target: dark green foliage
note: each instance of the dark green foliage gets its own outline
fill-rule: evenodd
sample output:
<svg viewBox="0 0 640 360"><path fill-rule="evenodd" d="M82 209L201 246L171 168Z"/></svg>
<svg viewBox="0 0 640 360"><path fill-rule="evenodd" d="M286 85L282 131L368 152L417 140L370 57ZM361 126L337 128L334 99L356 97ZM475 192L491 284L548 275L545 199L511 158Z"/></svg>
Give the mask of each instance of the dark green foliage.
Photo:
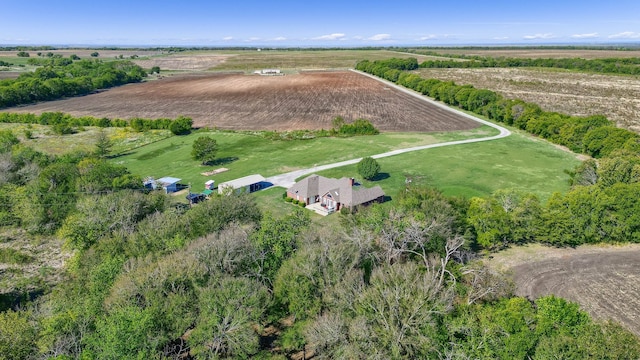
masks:
<svg viewBox="0 0 640 360"><path fill-rule="evenodd" d="M29 59L30 64L42 66L32 73L25 73L16 79L5 80L0 83L0 108L8 107L40 101L45 101L57 99L64 97L88 94L97 89L102 89L134 82L140 82L146 75L143 69L128 61L116 62L102 62L98 60L81 60L74 62L70 59L63 59L53 56L49 59Z"/></svg>
<svg viewBox="0 0 640 360"><path fill-rule="evenodd" d="M357 165L357 172L364 178L368 180L372 180L377 176L380 171L380 166L376 160L370 157L364 157Z"/></svg>
<svg viewBox="0 0 640 360"><path fill-rule="evenodd" d="M11 248L0 248L0 263L9 264L24 264L29 263L33 261L32 257L18 250Z"/></svg>
<svg viewBox="0 0 640 360"><path fill-rule="evenodd" d="M193 142L191 154L192 158L199 161L204 165L214 160L218 150L218 146L216 140L210 137L206 136L199 137Z"/></svg>
<svg viewBox="0 0 640 360"><path fill-rule="evenodd" d="M180 116L170 123L169 129L173 134L178 135L184 135L190 133L192 126L193 121L189 118Z"/></svg>
<svg viewBox="0 0 640 360"><path fill-rule="evenodd" d="M28 52L24 51L19 51L17 54L18 57L28 57L31 55Z"/></svg>
<svg viewBox="0 0 640 360"><path fill-rule="evenodd" d="M265 215L261 222L258 230L252 235L251 239L260 253L264 253L264 257L260 259L259 268L262 277L270 284L275 278L276 274L285 260L293 254L299 245L298 237L303 230L309 225L310 221L309 214L304 210L298 209L281 219L276 219L269 214Z"/></svg>
<svg viewBox="0 0 640 360"><path fill-rule="evenodd" d="M489 198L472 198L467 214L467 221L474 229L477 245L485 249L496 250L512 244L521 244L535 240L541 225L542 208L539 201L534 195L522 193L510 190L501 190L496 192Z"/></svg>
<svg viewBox="0 0 640 360"><path fill-rule="evenodd" d="M36 342L38 333L31 319L31 314L26 311L15 311L9 310L4 312L0 312L0 359L29 359L37 350Z"/></svg>
<svg viewBox="0 0 640 360"><path fill-rule="evenodd" d="M95 155L101 158L107 157L111 153L112 143L110 140L108 135L105 131L101 129L98 133L96 140L95 149Z"/></svg>
<svg viewBox="0 0 640 360"><path fill-rule="evenodd" d="M498 58L474 56L456 55L443 55L439 54L439 56L443 56L468 59L468 61L450 60L429 60L425 61L420 64L420 68L489 68L494 67L498 68L525 67L559 68L563 69L587 71L601 73L625 74L636 75L640 74L639 66L640 62L637 58L614 58L596 59L568 58Z"/></svg>
<svg viewBox="0 0 640 360"><path fill-rule="evenodd" d="M18 138L9 130L0 130L0 154L5 153L11 151L12 147L20 142Z"/></svg>

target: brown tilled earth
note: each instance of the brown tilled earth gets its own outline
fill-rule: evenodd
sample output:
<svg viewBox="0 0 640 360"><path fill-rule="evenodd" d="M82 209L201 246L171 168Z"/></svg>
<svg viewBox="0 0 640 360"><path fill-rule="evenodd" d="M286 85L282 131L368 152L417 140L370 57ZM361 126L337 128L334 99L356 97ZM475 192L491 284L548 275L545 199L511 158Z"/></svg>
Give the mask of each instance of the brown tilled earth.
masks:
<svg viewBox="0 0 640 360"><path fill-rule="evenodd" d="M518 98L528 102L539 104L544 110L559 112L579 116L603 114L620 126L640 133L640 76L628 76L593 74L557 70L539 69L503 68L488 68L486 69L422 69L418 71L424 78L434 78L446 81L453 81L460 85L470 84L477 88L489 89L501 94L506 98Z"/></svg>
<svg viewBox="0 0 640 360"><path fill-rule="evenodd" d="M390 87L378 81L350 71L332 72L311 72L282 76L270 76L227 74L204 74L178 75L144 83L126 85L96 94L11 109L5 111L39 113L43 112L60 111L76 116L87 116L115 118L174 118L180 115L191 117L194 121L194 126L239 130L287 130L331 128L333 119L340 115L348 121L360 118L368 119L379 129L385 131L437 131L466 130L479 127L478 123L440 108L420 99Z"/></svg>
<svg viewBox="0 0 640 360"><path fill-rule="evenodd" d="M640 335L640 245L635 244L623 246L582 246L575 249L561 249L535 245L513 248L496 254L487 262L492 266L512 273L516 286L516 294L533 299L552 294L579 303L583 309L598 319L612 319L620 323L635 334Z"/></svg>

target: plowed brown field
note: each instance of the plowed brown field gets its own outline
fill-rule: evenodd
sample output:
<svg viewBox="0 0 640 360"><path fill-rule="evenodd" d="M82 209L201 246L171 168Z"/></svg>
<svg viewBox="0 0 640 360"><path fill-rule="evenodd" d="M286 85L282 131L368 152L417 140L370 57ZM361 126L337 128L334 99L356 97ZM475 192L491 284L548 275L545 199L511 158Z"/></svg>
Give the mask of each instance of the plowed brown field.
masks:
<svg viewBox="0 0 640 360"><path fill-rule="evenodd" d="M395 89L378 81L350 71L311 72L282 76L270 76L227 74L202 74L178 75L144 83L127 85L92 95L9 109L5 111L38 113L52 111L59 111L78 116L87 116L115 118L174 118L180 115L192 117L195 126L240 130L286 130L331 128L332 119L339 115L349 121L358 118L368 119L379 129L385 131L437 131L466 130L478 127L478 123Z"/></svg>
<svg viewBox="0 0 640 360"><path fill-rule="evenodd" d="M516 286L517 295L528 297L532 299L551 294L565 298L580 304L582 308L598 319L613 319L640 336L640 276L640 245L613 246L584 246L573 249L561 249L545 247L540 245L530 245L526 247L516 247L494 255L489 263L512 273Z"/></svg>

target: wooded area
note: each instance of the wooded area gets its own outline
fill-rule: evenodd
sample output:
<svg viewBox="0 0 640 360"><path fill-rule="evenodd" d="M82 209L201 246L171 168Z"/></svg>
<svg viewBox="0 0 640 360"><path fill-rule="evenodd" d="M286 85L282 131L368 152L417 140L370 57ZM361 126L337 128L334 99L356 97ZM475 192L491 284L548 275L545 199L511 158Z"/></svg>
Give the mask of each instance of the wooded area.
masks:
<svg viewBox="0 0 640 360"><path fill-rule="evenodd" d="M387 203L333 215L340 218L335 227L315 224L306 211L297 207L285 216L260 211L251 195L215 196L192 207L177 202L162 192L142 189L142 180L121 166L105 160L108 143L98 141L94 152L54 156L29 149L10 131L0 130L0 227L23 230L32 237L51 235L61 238L73 255L67 262L63 281L57 284L27 284L2 299L0 318L0 357L13 359L268 358L367 358L390 359L419 358L499 358L536 359L561 358L630 359L640 357L639 339L616 323L594 320L576 304L549 295L533 301L516 296L509 277L482 264L479 255L515 244L538 242L559 246L598 243L640 242L640 139L636 133L614 127L604 116L583 118L548 112L521 100L506 100L491 91L429 79L406 72L419 66L415 59L384 62L359 62L358 68L419 91L434 98L518 128L595 157L570 171L572 189L543 203L534 195L506 189L485 198L446 197L436 189L410 182ZM120 126L119 120L74 118L57 112L39 115L0 114L0 121L72 126ZM178 134L191 128L190 118L131 121L129 125L141 132L162 125ZM335 120L334 136L378 132L365 120L349 124ZM26 263L30 258L7 252L1 255Z"/></svg>

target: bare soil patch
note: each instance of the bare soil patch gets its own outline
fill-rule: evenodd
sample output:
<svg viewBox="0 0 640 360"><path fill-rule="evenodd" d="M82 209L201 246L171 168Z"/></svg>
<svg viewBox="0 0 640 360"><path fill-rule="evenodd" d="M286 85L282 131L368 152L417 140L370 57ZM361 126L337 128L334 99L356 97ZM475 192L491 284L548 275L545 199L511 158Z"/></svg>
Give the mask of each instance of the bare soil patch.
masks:
<svg viewBox="0 0 640 360"><path fill-rule="evenodd" d="M188 71L203 71L218 66L226 61L230 57L235 55L211 54L193 54L191 55L175 55L158 57L142 60L136 60L133 62L144 68L149 69L155 66L160 67L161 71L167 70Z"/></svg>
<svg viewBox="0 0 640 360"><path fill-rule="evenodd" d="M582 246L575 249L565 249L551 248L540 245L533 245L513 248L496 254L487 262L492 266L512 273L516 286L516 294L533 299L552 294L579 303L583 309L597 319L612 319L620 323L635 334L640 335L640 262L640 244L620 246Z"/></svg>
<svg viewBox="0 0 640 360"><path fill-rule="evenodd" d="M128 85L91 95L11 109L6 111L40 113L50 111L60 111L74 115L116 118L174 118L180 115L191 117L194 121L194 126L239 130L290 130L331 128L333 119L339 115L349 121L359 118L369 119L378 129L385 131L442 131L477 129L479 124L467 118L448 111L368 77L349 71L332 72L311 72L282 76L268 76L209 73L172 76L160 80Z"/></svg>
<svg viewBox="0 0 640 360"><path fill-rule="evenodd" d="M624 127L640 133L640 77L593 74L554 70L510 68L489 68L485 69L422 69L418 71L425 78L434 78L446 81L451 80L459 84L471 84L478 88L485 88L499 93L508 98L517 98L540 105L544 110L583 116L602 114L622 127Z"/></svg>

